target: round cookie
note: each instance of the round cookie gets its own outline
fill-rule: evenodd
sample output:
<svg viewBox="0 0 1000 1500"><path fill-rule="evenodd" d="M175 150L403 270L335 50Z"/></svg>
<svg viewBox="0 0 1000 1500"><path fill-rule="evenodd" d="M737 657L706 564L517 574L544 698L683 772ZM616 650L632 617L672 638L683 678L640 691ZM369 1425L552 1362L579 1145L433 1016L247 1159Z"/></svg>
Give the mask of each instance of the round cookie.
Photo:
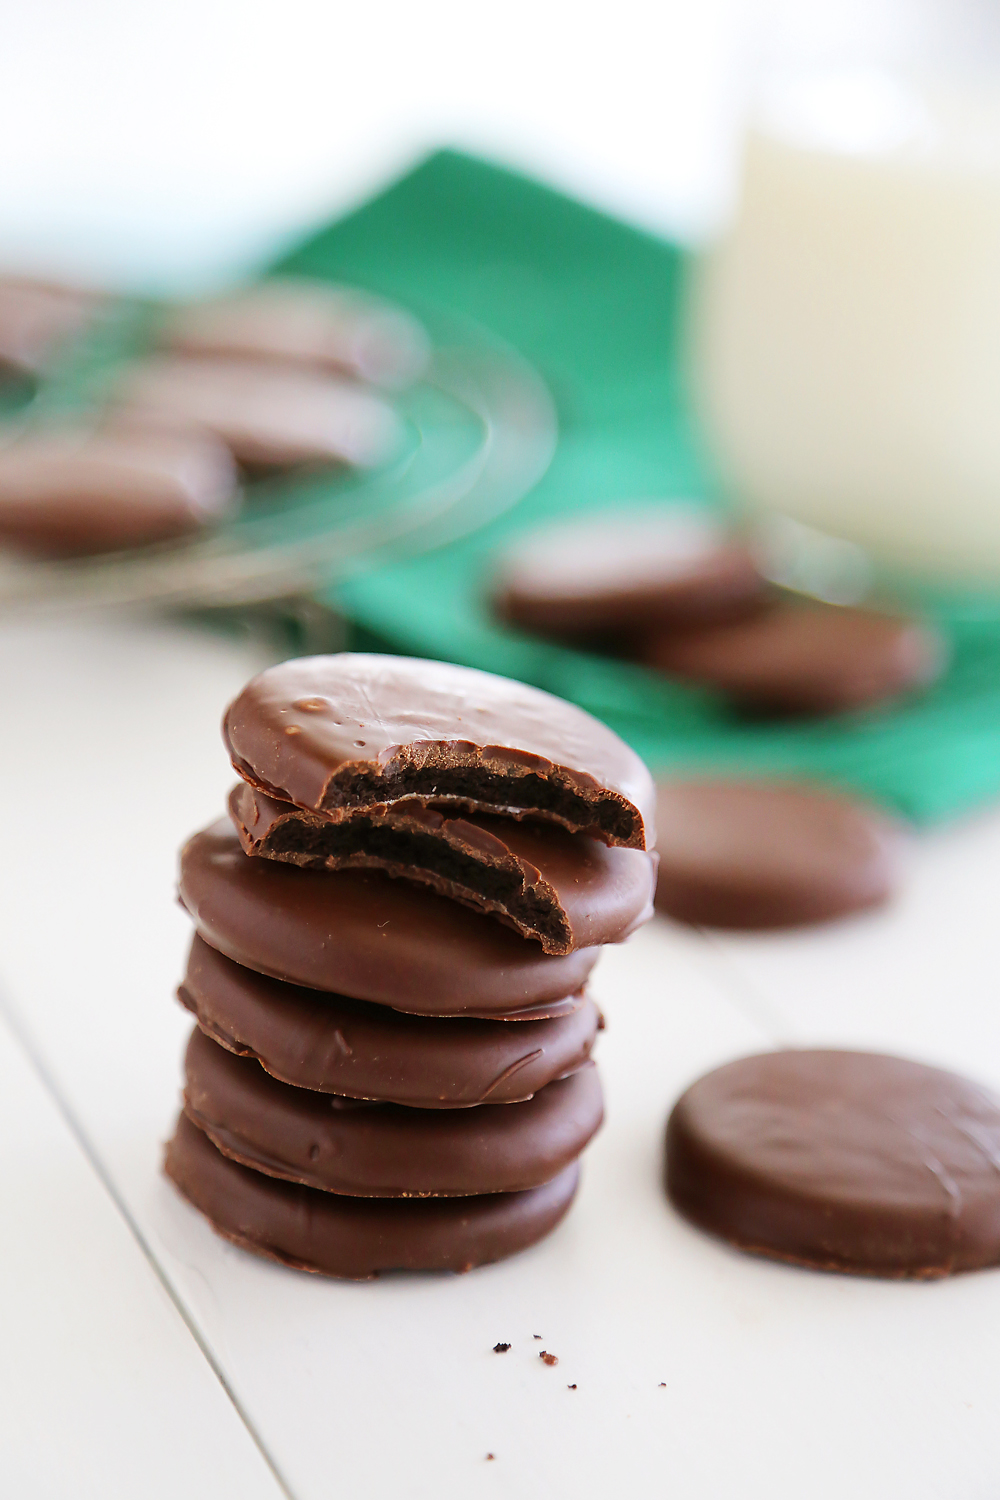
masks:
<svg viewBox="0 0 1000 1500"><path fill-rule="evenodd" d="M922 623L852 608L783 602L733 623L680 632L648 633L639 648L643 660L670 675L717 688L747 705L785 714L830 714L868 707L930 684L941 674L946 658L945 644L937 632Z"/></svg>
<svg viewBox="0 0 1000 1500"><path fill-rule="evenodd" d="M187 354L278 360L333 369L382 385L398 387L418 378L429 360L428 336L414 318L397 307L350 288L302 280L272 280L227 296L175 308L168 316L161 331L161 342Z"/></svg>
<svg viewBox="0 0 1000 1500"><path fill-rule="evenodd" d="M528 1101L516 1104L486 1104L467 1110L421 1110L395 1104L362 1102L295 1088L271 1078L253 1059L235 1057L195 1028L186 1049L184 1109L224 1155L266 1174L338 1194L366 1197L464 1196L525 1190L552 1180L574 1161L598 1129L603 1117L602 1091L595 1066L589 1062L569 1077L549 1084Z"/></svg>
<svg viewBox="0 0 1000 1500"><path fill-rule="evenodd" d="M815 1268L896 1278L932 1278L1000 1263L1000 1100L963 1077L891 1056L841 1050L772 1052L739 1060L700 1078L676 1103L666 1130L666 1188L675 1205L691 1222L745 1250Z"/></svg>
<svg viewBox="0 0 1000 1500"><path fill-rule="evenodd" d="M231 457L225 446L206 435L132 432L117 434L70 433L22 438L0 448L0 540L23 550L50 556L83 555L153 543L188 533L227 515L237 504L237 477Z"/></svg>
<svg viewBox="0 0 1000 1500"><path fill-rule="evenodd" d="M226 444L239 464L252 470L345 464L371 468L390 459L400 446L402 428L396 413L383 399L356 385L320 372L261 362L162 355L134 365L122 384L117 403L108 414L110 424L138 424L207 431Z"/></svg>
<svg viewBox="0 0 1000 1500"><path fill-rule="evenodd" d="M564 956L551 956L486 915L469 910L422 887L370 870L316 871L246 855L229 820L221 820L188 841L181 853L179 895L205 942L236 962L278 979L426 1015L506 1015L519 1010L534 1010L579 992L600 955L597 948L580 949Z"/></svg>
<svg viewBox="0 0 1000 1500"><path fill-rule="evenodd" d="M493 915L527 938L537 939L548 954L565 954L577 948L622 941L651 916L656 867L653 853L607 845L556 825L471 814L452 818L412 800L397 803L390 809L337 821L276 800L242 781L230 793L229 812L245 852L314 869L371 868L430 886L444 896Z"/></svg>
<svg viewBox="0 0 1000 1500"><path fill-rule="evenodd" d="M522 1192L455 1198L411 1199L363 1199L337 1195L271 1178L228 1159L182 1114L165 1156L165 1169L181 1193L208 1218L218 1233L243 1247L292 1267L350 1279L366 1279L388 1270L466 1271L521 1251L545 1237L565 1215L577 1188L579 1170L576 1162L546 1185Z"/></svg>
<svg viewBox="0 0 1000 1500"><path fill-rule="evenodd" d="M697 925L737 929L776 928L817 922L878 906L894 894L903 835L899 827L875 809L832 791L802 783L721 781L664 782L658 790L659 870L655 899L657 909L674 919Z"/></svg>
<svg viewBox="0 0 1000 1500"><path fill-rule="evenodd" d="M697 624L735 617L757 606L767 587L748 548L730 536L712 516L688 506L664 506L615 509L590 518L578 516L529 531L499 560L493 584L493 604L500 617L535 633L568 638L600 638L665 626Z"/></svg>
<svg viewBox="0 0 1000 1500"><path fill-rule="evenodd" d="M524 1101L549 1083L578 1069L589 1057L601 1020L594 1002L582 994L567 1002L567 1013L539 1020L510 1022L416 1016L283 983L231 962L195 935L179 997L208 1035L234 1053L255 1058L271 1075L292 1086L355 1098L382 1100L429 1110Z"/></svg>
<svg viewBox="0 0 1000 1500"><path fill-rule="evenodd" d="M222 733L237 773L247 782L274 797L337 819L409 798L480 812L543 817L611 844L651 849L655 842L652 780L642 760L612 731L578 707L532 687L474 669L438 662L354 653L291 660L255 676L228 708Z"/></svg>

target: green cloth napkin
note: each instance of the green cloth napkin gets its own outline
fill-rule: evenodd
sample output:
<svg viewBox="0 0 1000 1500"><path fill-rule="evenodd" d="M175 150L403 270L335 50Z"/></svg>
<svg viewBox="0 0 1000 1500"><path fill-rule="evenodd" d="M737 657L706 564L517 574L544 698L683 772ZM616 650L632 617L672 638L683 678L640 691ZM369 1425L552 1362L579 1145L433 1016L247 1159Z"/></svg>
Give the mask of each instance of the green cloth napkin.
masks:
<svg viewBox="0 0 1000 1500"><path fill-rule="evenodd" d="M816 778L856 790L922 823L953 815L1000 792L1000 612L993 606L935 610L952 642L953 664L944 681L898 708L809 722L755 722L740 718L718 695L672 683L645 669L546 643L497 624L483 602L493 553L518 531L553 517L661 496L718 503L684 403L677 346L684 257L679 249L510 172L454 152L440 152L356 212L324 229L272 270L351 281L415 306L432 305L475 318L519 349L548 381L559 413L560 445L548 474L517 506L480 532L428 554L356 577L328 596L354 623L358 645L469 664L536 684L582 705L612 726L656 769Z"/></svg>

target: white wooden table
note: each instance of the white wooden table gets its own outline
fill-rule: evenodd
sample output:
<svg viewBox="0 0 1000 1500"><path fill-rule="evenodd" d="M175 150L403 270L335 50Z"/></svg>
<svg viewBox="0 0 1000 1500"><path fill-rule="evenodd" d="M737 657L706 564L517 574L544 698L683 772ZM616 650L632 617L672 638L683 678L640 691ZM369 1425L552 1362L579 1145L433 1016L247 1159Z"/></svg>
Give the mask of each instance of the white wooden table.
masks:
<svg viewBox="0 0 1000 1500"><path fill-rule="evenodd" d="M0 1302L0 1493L21 1499L294 1495L297 1500L398 1500L663 1495L675 1500L994 1499L1000 1491L1000 1271L929 1285L888 1284L802 1272L742 1257L697 1234L672 1215L660 1188L660 1135L671 1100L698 1073L730 1057L786 1039L880 1046L961 1068L1000 1088L1000 928L996 919L1000 818L996 813L920 841L902 900L888 913L789 936L707 939L660 922L602 960L595 987L610 1024L599 1045L609 1122L588 1154L582 1192L568 1219L546 1243L514 1260L458 1278L391 1277L369 1284L337 1284L260 1262L219 1240L159 1175L160 1152L177 1105L181 1048L190 1022L172 1000L189 929L173 895L176 849L186 835L218 813L231 776L217 731L223 704L263 659L256 645L156 621L68 621L0 626L0 778L4 799L0 864ZM554 1369L537 1359L542 1346L560 1356Z"/></svg>

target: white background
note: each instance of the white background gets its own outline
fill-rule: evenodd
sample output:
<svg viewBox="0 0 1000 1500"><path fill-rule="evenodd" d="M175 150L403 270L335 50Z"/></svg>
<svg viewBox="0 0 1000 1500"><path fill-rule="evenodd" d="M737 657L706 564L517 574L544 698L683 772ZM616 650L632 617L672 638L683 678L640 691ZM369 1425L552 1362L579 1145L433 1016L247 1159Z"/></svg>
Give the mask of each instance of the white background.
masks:
<svg viewBox="0 0 1000 1500"><path fill-rule="evenodd" d="M338 0L178 0L156 5L124 0L3 0L0 12L0 256L9 263L37 262L144 285L189 285L263 253L280 237L361 198L434 145L457 144L487 152L654 226L690 230L711 214L725 185L744 20L738 1L620 0L615 6L510 0L499 6L454 0L356 4Z"/></svg>

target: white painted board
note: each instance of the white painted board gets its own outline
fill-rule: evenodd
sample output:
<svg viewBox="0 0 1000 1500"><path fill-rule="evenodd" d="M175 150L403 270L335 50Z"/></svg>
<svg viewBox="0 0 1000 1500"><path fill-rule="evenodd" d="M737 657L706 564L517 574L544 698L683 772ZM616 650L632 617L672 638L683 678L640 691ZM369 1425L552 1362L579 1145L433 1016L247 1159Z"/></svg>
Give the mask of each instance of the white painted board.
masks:
<svg viewBox="0 0 1000 1500"><path fill-rule="evenodd" d="M9 1500L95 1500L141 1496L145 1500L214 1500L236 1493L248 1500L277 1500L281 1489L194 1339L5 1020L0 1018L0 1485Z"/></svg>

